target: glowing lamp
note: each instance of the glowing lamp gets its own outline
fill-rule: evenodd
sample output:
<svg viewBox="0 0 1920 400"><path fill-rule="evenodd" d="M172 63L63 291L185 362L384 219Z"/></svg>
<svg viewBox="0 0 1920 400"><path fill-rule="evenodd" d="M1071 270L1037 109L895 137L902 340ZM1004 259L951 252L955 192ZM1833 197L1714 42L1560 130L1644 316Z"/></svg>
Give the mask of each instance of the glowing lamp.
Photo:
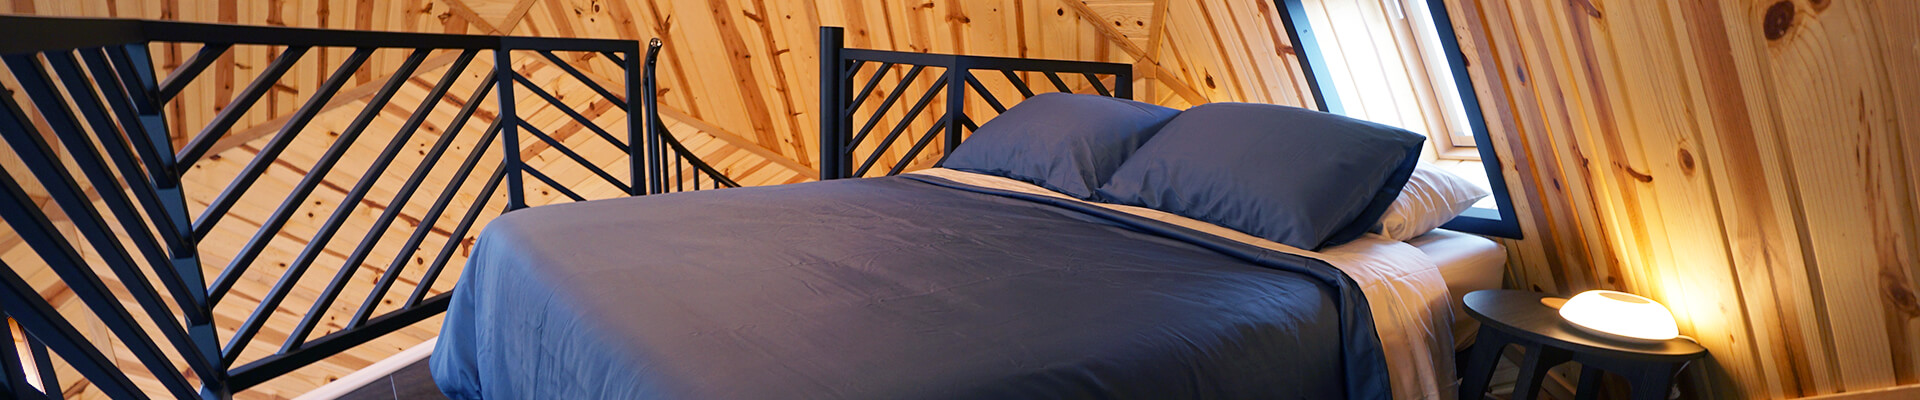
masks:
<svg viewBox="0 0 1920 400"><path fill-rule="evenodd" d="M1659 303L1641 296L1616 291L1602 290L1591 290L1579 294L1566 301L1559 311L1562 318L1578 328L1601 335L1636 342L1648 343L1668 340L1678 337L1677 325L1670 311Z"/></svg>

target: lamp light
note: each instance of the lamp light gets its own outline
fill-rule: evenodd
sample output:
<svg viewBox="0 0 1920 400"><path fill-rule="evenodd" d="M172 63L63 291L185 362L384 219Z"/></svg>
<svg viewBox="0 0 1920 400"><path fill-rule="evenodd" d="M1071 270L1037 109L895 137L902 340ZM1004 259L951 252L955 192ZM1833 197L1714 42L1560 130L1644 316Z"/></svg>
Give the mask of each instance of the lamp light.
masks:
<svg viewBox="0 0 1920 400"><path fill-rule="evenodd" d="M1602 290L1590 290L1579 294L1566 301L1559 311L1562 318L1578 328L1605 336L1634 342L1651 343L1672 339L1678 337L1678 329L1671 312L1661 304L1645 297L1616 291Z"/></svg>

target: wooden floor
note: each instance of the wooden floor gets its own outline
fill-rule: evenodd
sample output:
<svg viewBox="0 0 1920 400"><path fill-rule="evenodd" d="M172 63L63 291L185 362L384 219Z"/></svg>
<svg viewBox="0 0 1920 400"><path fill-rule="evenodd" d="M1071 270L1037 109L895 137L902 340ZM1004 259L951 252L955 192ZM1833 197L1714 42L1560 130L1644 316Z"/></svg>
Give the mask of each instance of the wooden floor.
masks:
<svg viewBox="0 0 1920 400"><path fill-rule="evenodd" d="M447 399L434 383L428 368L428 361L423 359L398 370L386 377L377 380L339 398L339 400L430 400Z"/></svg>

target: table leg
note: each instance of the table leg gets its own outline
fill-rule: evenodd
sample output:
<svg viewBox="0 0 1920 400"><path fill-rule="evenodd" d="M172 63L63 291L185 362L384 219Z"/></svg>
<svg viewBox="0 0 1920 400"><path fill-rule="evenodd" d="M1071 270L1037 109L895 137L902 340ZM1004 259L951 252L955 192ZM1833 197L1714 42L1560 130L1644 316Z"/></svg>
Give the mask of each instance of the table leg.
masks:
<svg viewBox="0 0 1920 400"><path fill-rule="evenodd" d="M1526 352L1525 359L1522 363L1512 396L1513 400L1532 400L1537 399L1540 385L1551 368L1572 359L1572 353L1568 351L1538 344L1530 344L1525 345Z"/></svg>
<svg viewBox="0 0 1920 400"><path fill-rule="evenodd" d="M1505 336L1483 323L1476 336L1474 344L1469 348L1467 368L1459 372L1462 378L1459 400L1483 400L1493 372L1496 368L1501 353L1510 342Z"/></svg>
<svg viewBox="0 0 1920 400"><path fill-rule="evenodd" d="M1575 400L1595 400L1597 396L1604 372L1602 369L1592 366L1581 364L1581 373L1575 395Z"/></svg>
<svg viewBox="0 0 1920 400"><path fill-rule="evenodd" d="M1675 366L1651 366L1636 373L1630 383L1632 400L1667 400L1671 389L1673 375L1675 371Z"/></svg>

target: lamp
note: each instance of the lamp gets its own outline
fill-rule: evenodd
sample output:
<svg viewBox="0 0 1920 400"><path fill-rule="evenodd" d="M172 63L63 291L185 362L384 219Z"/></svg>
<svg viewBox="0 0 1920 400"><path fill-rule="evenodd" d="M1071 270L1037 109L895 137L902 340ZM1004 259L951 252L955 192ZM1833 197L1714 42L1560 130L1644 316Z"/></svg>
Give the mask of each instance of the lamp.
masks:
<svg viewBox="0 0 1920 400"><path fill-rule="evenodd" d="M1591 290L1577 294L1560 307L1559 314L1567 321L1580 329L1606 336L1634 342L1651 343L1672 339L1678 336L1677 326L1670 311L1662 305L1644 297L1622 292L1605 290Z"/></svg>

